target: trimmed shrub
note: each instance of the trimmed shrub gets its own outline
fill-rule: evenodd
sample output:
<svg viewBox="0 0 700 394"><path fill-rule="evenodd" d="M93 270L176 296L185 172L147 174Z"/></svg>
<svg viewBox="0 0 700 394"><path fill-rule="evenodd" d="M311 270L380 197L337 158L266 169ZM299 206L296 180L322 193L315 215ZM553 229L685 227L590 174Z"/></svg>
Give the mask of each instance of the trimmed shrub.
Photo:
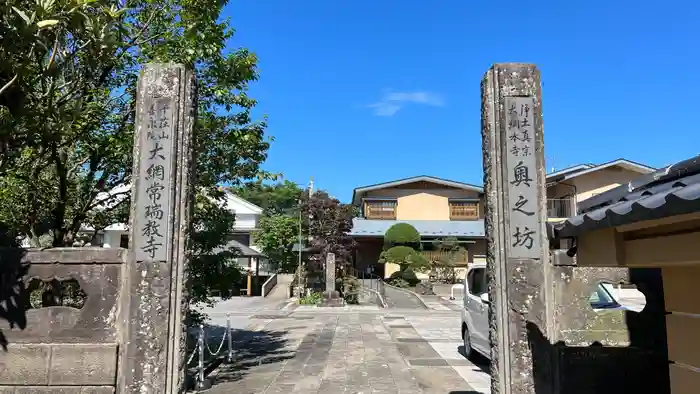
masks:
<svg viewBox="0 0 700 394"><path fill-rule="evenodd" d="M420 235L414 227L406 223L397 223L390 227L386 232L384 236L384 250L399 246L405 246L417 250L421 250L421 240Z"/></svg>
<svg viewBox="0 0 700 394"><path fill-rule="evenodd" d="M408 268L419 271L423 271L429 267L429 262L422 254L407 246L396 246L384 251L380 255L379 263L390 263L401 265L401 270Z"/></svg>
<svg viewBox="0 0 700 394"><path fill-rule="evenodd" d="M395 272L390 276L389 280L389 284L393 285L397 287L412 287L417 285L420 281L417 277L414 271L410 268L407 268L400 271Z"/></svg>

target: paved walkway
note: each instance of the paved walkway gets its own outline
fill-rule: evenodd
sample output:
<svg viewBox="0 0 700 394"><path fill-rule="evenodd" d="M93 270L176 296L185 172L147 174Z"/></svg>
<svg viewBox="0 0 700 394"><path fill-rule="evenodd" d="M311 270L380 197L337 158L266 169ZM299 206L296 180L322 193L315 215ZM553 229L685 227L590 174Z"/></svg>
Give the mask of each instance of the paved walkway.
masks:
<svg viewBox="0 0 700 394"><path fill-rule="evenodd" d="M205 306L199 306L198 310L204 313L208 316L208 325L226 327L227 316L231 318L231 327L237 329L242 329L248 326L251 316L257 314L263 314L267 312L274 312L285 306L288 302L287 298L277 297L235 297L223 301L215 299L217 301L213 307Z"/></svg>
<svg viewBox="0 0 700 394"><path fill-rule="evenodd" d="M247 330L238 330L234 336L236 357L233 363L222 365L214 376L214 386L209 390L212 394L245 393L375 393L379 394L400 393L471 394L488 393L489 376L482 368L466 360L459 352L461 341L459 328L460 317L457 312L411 308L390 310L370 307L324 308L301 306L285 310L269 311L264 315L256 312L250 316Z"/></svg>
<svg viewBox="0 0 700 394"><path fill-rule="evenodd" d="M386 284L384 288L385 294L385 301L388 308L409 308L426 309L425 305L414 295L406 291L402 290L387 285Z"/></svg>

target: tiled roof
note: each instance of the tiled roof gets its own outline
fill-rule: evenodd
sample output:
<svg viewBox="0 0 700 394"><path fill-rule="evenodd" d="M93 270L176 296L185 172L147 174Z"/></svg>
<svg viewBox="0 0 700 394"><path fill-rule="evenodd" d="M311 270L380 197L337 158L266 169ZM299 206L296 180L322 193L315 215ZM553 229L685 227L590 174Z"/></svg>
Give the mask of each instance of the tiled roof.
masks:
<svg viewBox="0 0 700 394"><path fill-rule="evenodd" d="M620 158L615 160L600 164L583 164L567 168L547 174L546 178L548 182L559 182L597 171L607 168L617 166L632 170L642 174L650 173L656 170L655 168L629 160Z"/></svg>
<svg viewBox="0 0 700 394"><path fill-rule="evenodd" d="M421 236L448 236L471 237L484 237L484 224L483 220L471 221L428 220L375 220L356 218L353 221L353 228L350 234L354 236L383 236L389 227L397 223L407 223L415 227Z"/></svg>
<svg viewBox="0 0 700 394"><path fill-rule="evenodd" d="M422 181L436 184L446 186L483 193L483 188L479 186L432 176L422 175L408 178L364 186L358 187L353 190L352 202L359 205L361 196L365 193L370 191L379 190Z"/></svg>
<svg viewBox="0 0 700 394"><path fill-rule="evenodd" d="M696 212L700 211L700 155L691 159L675 164L636 179L626 184L586 200L579 204L581 214L554 226L554 235L559 238L568 237L573 237L585 232L603 228L613 227L645 220L657 219L671 216Z"/></svg>

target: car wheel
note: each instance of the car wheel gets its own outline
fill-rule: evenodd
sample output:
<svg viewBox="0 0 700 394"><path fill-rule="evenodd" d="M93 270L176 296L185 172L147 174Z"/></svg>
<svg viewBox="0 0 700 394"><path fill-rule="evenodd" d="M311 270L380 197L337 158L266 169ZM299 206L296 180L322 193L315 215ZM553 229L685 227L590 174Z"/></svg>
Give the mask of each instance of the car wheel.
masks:
<svg viewBox="0 0 700 394"><path fill-rule="evenodd" d="M463 349L464 355L466 359L471 360L474 354L473 350L471 346L471 342L468 327L465 325L463 325L462 333L463 341Z"/></svg>

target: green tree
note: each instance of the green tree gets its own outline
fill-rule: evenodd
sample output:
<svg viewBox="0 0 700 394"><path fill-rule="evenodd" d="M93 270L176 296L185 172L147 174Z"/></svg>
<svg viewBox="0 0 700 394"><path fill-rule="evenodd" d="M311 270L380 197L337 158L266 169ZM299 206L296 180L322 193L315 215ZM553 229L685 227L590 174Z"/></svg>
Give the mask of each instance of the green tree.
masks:
<svg viewBox="0 0 700 394"><path fill-rule="evenodd" d="M404 281L409 285L415 285L418 281L414 272L421 272L429 269L429 262L421 252L421 240L420 233L411 225L407 223L398 223L393 225L385 232L384 239L384 249L380 256L379 262L384 264L389 263L400 265L400 270L392 274L391 282L396 285L403 286Z"/></svg>
<svg viewBox="0 0 700 394"><path fill-rule="evenodd" d="M299 217L277 214L270 216L265 216L260 220L259 229L254 236L254 241L256 245L260 246L263 252L277 267L281 272L288 273L293 273L297 267L298 261L297 253L293 251L294 244L298 242L299 230Z"/></svg>
<svg viewBox="0 0 700 394"><path fill-rule="evenodd" d="M351 205L342 203L337 199L330 196L324 190L318 190L310 196L306 194L302 195L302 203L301 207L303 220L306 221L311 248L317 252L310 257L308 271L319 274L327 253L335 253L337 267L342 268L350 266L353 260L353 255L356 244L350 233L352 229L352 220L355 216L355 207Z"/></svg>
<svg viewBox="0 0 700 394"><path fill-rule="evenodd" d="M444 238L436 239L433 243L434 248L440 252L440 259L434 262L435 275L439 281L440 280L450 283L456 283L457 279L456 263L460 260L460 258L465 256L465 248L461 246L457 238L455 237L446 237Z"/></svg>
<svg viewBox="0 0 700 394"><path fill-rule="evenodd" d="M195 70L198 81L198 120L194 127L197 154L196 171L197 208L194 212L198 233L192 236L190 274L193 281L191 295L195 300L206 300L215 282L221 284L239 273L232 259L236 250L221 250L231 233L234 218L224 207L220 184L236 185L246 180L273 177L259 168L267 156L269 141L265 134L266 123L253 121L251 112L257 102L247 95L248 85L257 79L257 57L246 49L227 50L234 33L228 20L220 16L227 1L211 0L9 0L0 3L0 34L3 38L3 50L0 54L0 180L0 223L16 234L27 237L35 244L41 244L47 233L53 246L67 246L75 244L82 226L89 225L99 231L111 224L126 222L130 200L128 185L131 181L136 82L141 64L149 62L172 62L185 64Z"/></svg>
<svg viewBox="0 0 700 394"><path fill-rule="evenodd" d="M395 246L386 250L381 253L379 263L389 263L396 264L401 266L401 270L410 269L414 271L422 271L427 267L429 263L425 257L419 252L407 246Z"/></svg>
<svg viewBox="0 0 700 394"><path fill-rule="evenodd" d="M287 180L271 184L256 182L250 182L233 189L234 193L244 199L263 208L264 214L270 216L283 214L292 215L298 215L299 203L303 190L296 183Z"/></svg>
<svg viewBox="0 0 700 394"><path fill-rule="evenodd" d="M421 238L419 232L411 225L407 223L396 223L389 228L385 233L384 238L384 248L388 249L395 246L406 246L416 250L421 250Z"/></svg>

